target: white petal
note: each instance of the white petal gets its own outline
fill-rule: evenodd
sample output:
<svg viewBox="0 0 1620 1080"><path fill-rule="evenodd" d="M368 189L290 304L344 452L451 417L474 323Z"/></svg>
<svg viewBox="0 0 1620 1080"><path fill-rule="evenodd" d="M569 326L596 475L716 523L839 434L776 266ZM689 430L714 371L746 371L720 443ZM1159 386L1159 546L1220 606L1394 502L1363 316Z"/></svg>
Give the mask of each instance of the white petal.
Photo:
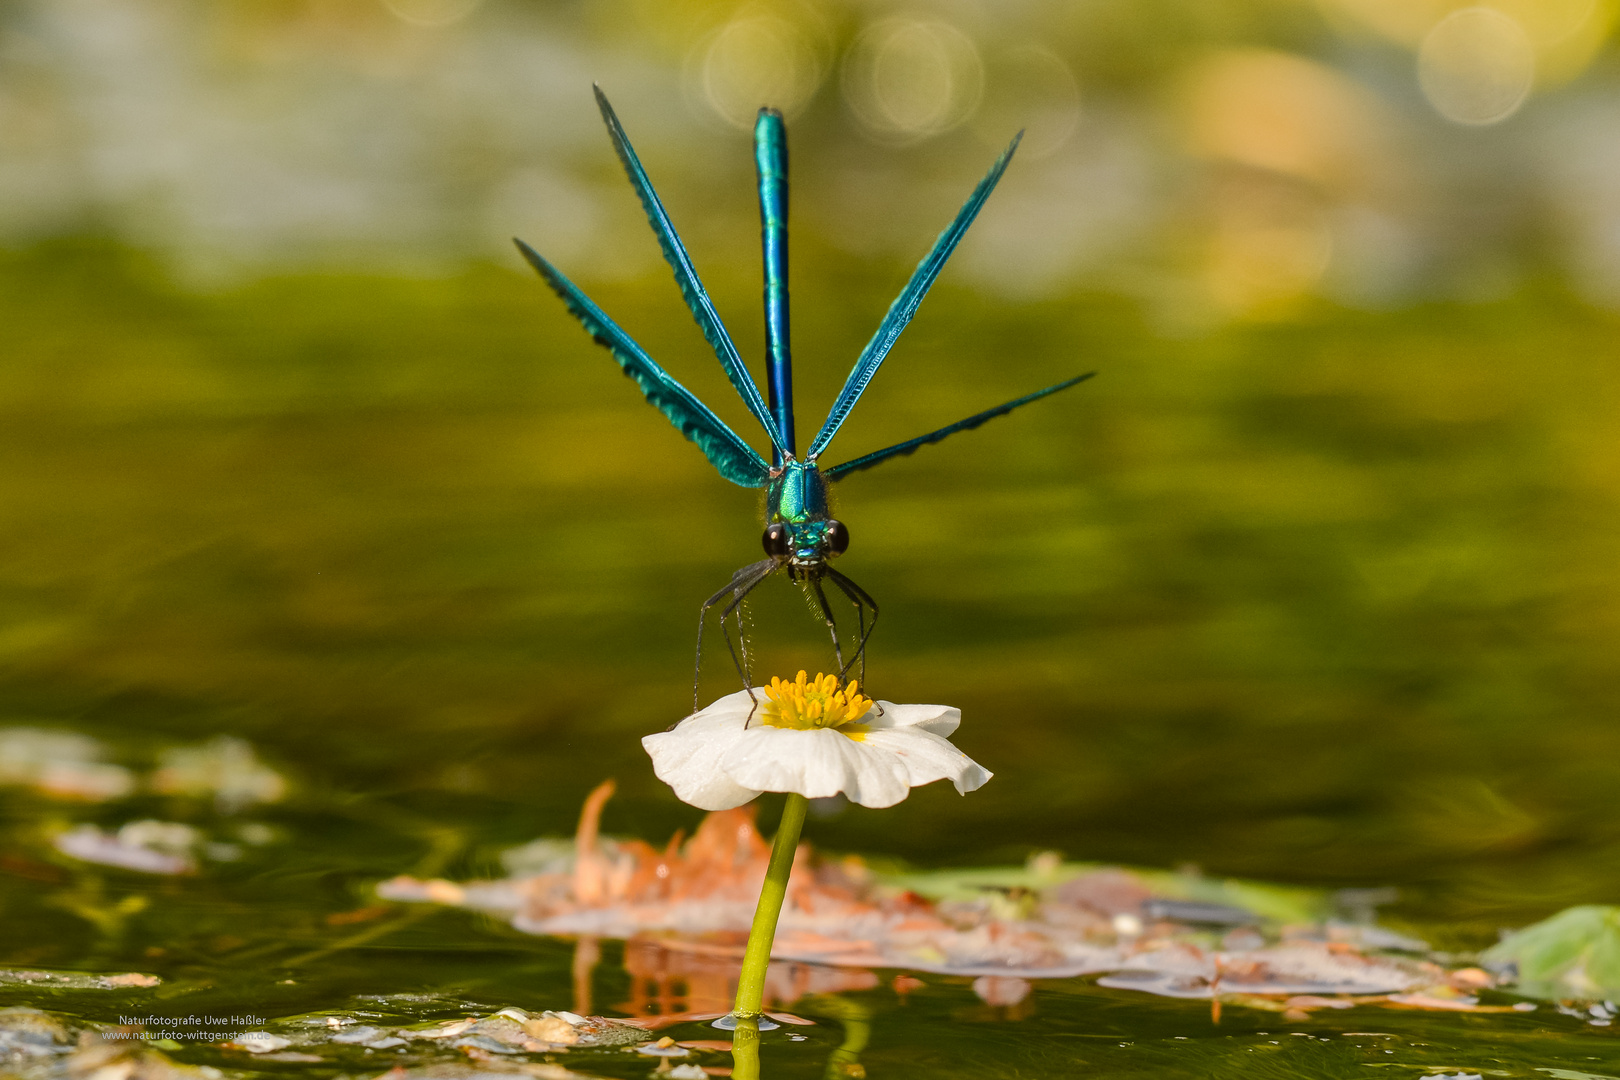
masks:
<svg viewBox="0 0 1620 1080"><path fill-rule="evenodd" d="M732 781L719 766L722 755L740 736L753 704L745 690L723 698L684 720L673 730L643 737L642 744L652 759L656 775L671 787L682 801L709 811L728 809L745 804L757 796L761 789L748 789Z"/></svg>
<svg viewBox="0 0 1620 1080"><path fill-rule="evenodd" d="M960 794L980 788L993 775L945 739L918 725L870 731L865 738L866 745L894 754L905 766L909 785L918 786L942 779L951 779Z"/></svg>
<svg viewBox="0 0 1620 1080"><path fill-rule="evenodd" d="M751 712L757 720L757 712L766 702L762 692L756 691L758 704L745 689L720 698L696 713L680 721L673 730L690 732L728 728L742 729L749 720Z"/></svg>
<svg viewBox="0 0 1620 1080"><path fill-rule="evenodd" d="M960 710L950 706L911 704L897 704L879 700L860 722L876 730L900 728L918 728L943 737L949 737L959 727L961 720Z"/></svg>
<svg viewBox="0 0 1620 1080"><path fill-rule="evenodd" d="M802 730L761 726L749 730L724 753L719 766L738 786L767 791L793 791L815 799L843 793L852 801L871 808L888 807L903 800L909 792L906 767L896 755L863 741L858 742L832 729Z"/></svg>

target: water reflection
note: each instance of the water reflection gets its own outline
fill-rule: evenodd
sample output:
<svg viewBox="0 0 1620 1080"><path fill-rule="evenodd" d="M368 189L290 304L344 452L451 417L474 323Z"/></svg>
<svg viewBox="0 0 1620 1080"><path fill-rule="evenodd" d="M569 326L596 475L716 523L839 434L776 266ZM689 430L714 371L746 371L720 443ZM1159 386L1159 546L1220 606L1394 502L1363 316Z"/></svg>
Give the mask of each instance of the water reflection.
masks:
<svg viewBox="0 0 1620 1080"><path fill-rule="evenodd" d="M614 1009L644 1020L654 1030L680 1021L709 1019L729 1014L736 1000L737 981L742 942L735 934L718 941L711 935L694 941L665 937L632 938L624 943L623 966L630 979L630 999L615 1004ZM792 1023L799 1018L780 1013L807 999L819 1000L826 995L877 988L878 976L864 969L774 961L767 970L764 998L767 1014L780 1022Z"/></svg>
<svg viewBox="0 0 1620 1080"><path fill-rule="evenodd" d="M824 1071L824 1080L860 1080L867 1074L859 1056L866 1048L872 1035L872 1010L856 999L827 995L822 995L810 1003L815 1014L836 1020L843 1028L843 1041L828 1057Z"/></svg>

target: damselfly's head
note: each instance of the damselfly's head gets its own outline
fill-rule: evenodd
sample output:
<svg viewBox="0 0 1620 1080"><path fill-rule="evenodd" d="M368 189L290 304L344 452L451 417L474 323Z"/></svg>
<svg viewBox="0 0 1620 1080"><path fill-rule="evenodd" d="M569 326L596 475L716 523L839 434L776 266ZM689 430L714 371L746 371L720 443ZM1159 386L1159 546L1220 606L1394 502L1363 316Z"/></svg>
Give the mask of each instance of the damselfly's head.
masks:
<svg viewBox="0 0 1620 1080"><path fill-rule="evenodd" d="M796 565L808 565L819 564L844 553L849 545L849 534L846 526L835 518L822 518L808 521L775 521L766 526L762 539L764 550L770 557Z"/></svg>
<svg viewBox="0 0 1620 1080"><path fill-rule="evenodd" d="M762 540L766 553L774 559L789 566L818 566L848 549L849 535L845 525L829 516L828 481L813 462L788 461L773 477L766 495L766 527Z"/></svg>

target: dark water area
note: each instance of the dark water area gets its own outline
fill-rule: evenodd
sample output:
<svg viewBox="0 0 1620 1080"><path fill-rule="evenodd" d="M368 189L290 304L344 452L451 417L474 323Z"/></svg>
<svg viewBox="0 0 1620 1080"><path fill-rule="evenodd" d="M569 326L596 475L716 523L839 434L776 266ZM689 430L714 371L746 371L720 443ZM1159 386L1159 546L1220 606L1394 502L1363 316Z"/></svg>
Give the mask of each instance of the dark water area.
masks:
<svg viewBox="0 0 1620 1080"><path fill-rule="evenodd" d="M503 849L572 831L584 795L605 777L619 782L603 830L659 843L700 818L654 778L638 740L688 712L697 604L759 553L759 495L721 482L533 280L507 265L440 280L301 275L210 292L181 290L126 250L67 243L0 258L0 727L79 733L136 781L114 797L71 799L0 785L0 967L158 974L156 990L0 989L0 1000L106 1024L125 1011L293 1016L329 1010L411 1023L482 1010L572 1008L574 944L524 936L490 915L378 904L372 886L399 873L462 879L500 876ZM1620 679L1616 321L1549 290L1489 303L1371 314L1322 309L1282 322L1200 330L1156 326L1128 301L1092 294L1020 306L941 285L826 457L835 464L1087 369L1100 374L1082 387L838 485L836 510L854 537L840 566L883 604L867 674L877 696L961 707L960 746L997 776L969 797L935 784L884 812L852 807L810 820L815 845L929 868L1020 862L1036 852L1322 887L1395 887L1383 924L1463 956L1569 904L1612 902L1620 892L1620 814L1615 807ZM1042 982L1021 1011L986 1005L957 977L897 996L886 972L878 987L794 1006L822 1024L765 1044L770 1076L820 1075L832 1051L865 1023L864 1069L880 1075L1363 1076L1371 1065L1407 1073L1579 1077L1620 1073L1612 1030L1546 1007L1519 1016L1349 1011L1291 1027L1273 1014L1132 994L1082 979ZM807 251L795 281L799 427L814 427L903 273ZM664 278L590 284L596 299L747 439L758 439ZM76 862L52 844L65 829L179 822L234 853L178 877ZM278 799L234 805L140 778L220 734L243 740L286 784ZM822 629L787 582L770 581L750 610L758 672L830 666ZM355 1047L318 1064L253 1062L189 1044L176 1059L230 1069L374 1076L392 1063ZM598 1011L635 998L611 941L590 985ZM584 1074L643 1076L657 1063L604 1052L565 1063ZM709 639L703 701L736 689L718 637ZM724 313L753 311L757 282L711 278ZM759 341L758 316L737 315L734 337Z"/></svg>

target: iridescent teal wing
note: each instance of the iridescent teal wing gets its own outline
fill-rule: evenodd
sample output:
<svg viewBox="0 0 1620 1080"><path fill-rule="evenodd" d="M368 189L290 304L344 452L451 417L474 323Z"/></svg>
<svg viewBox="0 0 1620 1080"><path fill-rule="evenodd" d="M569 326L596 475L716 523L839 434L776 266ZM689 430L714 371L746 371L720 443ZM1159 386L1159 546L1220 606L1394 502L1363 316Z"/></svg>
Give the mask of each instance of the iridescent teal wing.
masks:
<svg viewBox="0 0 1620 1080"><path fill-rule="evenodd" d="M744 365L734 343L725 329L684 248L611 106L599 86L593 86L597 102L617 154L638 196L688 306L700 328L745 404L764 428L778 453L787 449L756 384Z"/></svg>
<svg viewBox="0 0 1620 1080"><path fill-rule="evenodd" d="M744 487L764 487L769 483L770 469L766 462L707 407L671 377L581 291L528 245L516 240L520 252L564 302L570 312L600 344L608 348L625 373L637 383L649 403L659 409L689 439L694 442L725 479Z"/></svg>
<svg viewBox="0 0 1620 1080"><path fill-rule="evenodd" d="M1080 375L974 415L928 434L882 449L822 471L822 475L829 481L835 481L851 473L873 467L893 457L909 455L922 446L940 441L957 432L973 429L992 419L1006 414L1022 406L1073 386L1092 377L1095 372Z"/></svg>
<svg viewBox="0 0 1620 1080"><path fill-rule="evenodd" d="M927 256L918 266L902 292L891 306L875 334L855 364L832 408L827 419L808 449L805 459L814 462L825 449L867 387L903 330L913 317L918 307L1001 177L1022 137L1020 132L977 186L952 223L939 237Z"/></svg>

